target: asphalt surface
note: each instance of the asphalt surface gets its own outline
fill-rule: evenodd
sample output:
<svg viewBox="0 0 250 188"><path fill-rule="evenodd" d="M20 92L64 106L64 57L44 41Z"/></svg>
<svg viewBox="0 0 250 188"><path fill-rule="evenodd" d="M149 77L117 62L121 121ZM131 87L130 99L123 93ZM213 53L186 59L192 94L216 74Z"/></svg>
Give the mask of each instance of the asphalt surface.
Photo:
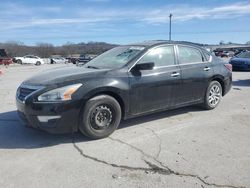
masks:
<svg viewBox="0 0 250 188"><path fill-rule="evenodd" d="M123 122L119 129L108 138L94 141L87 139L79 133L62 135L53 135L28 128L21 124L16 113L15 100L15 91L19 84L25 79L40 72L55 67L73 65L58 65L24 66L15 65L7 68L0 67L4 73L0 78L0 186L5 188L14 187L22 188L37 187L53 188L58 187L70 187L74 188L83 187L127 187L188 187L192 188L201 187L250 187L250 72L233 72L233 87L229 94L224 97L217 109L210 111L205 111L198 107L188 107L138 118Z"/></svg>

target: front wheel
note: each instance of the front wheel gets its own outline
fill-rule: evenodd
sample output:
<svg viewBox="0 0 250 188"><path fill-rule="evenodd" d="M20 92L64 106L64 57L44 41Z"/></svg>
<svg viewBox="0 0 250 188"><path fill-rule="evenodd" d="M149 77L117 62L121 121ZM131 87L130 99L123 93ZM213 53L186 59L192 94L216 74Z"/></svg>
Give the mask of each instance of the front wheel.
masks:
<svg viewBox="0 0 250 188"><path fill-rule="evenodd" d="M22 64L22 60L18 59L17 62L18 64Z"/></svg>
<svg viewBox="0 0 250 188"><path fill-rule="evenodd" d="M216 108L220 102L222 97L222 89L221 84L217 81L212 81L209 85L206 92L204 103L203 105L205 109L210 110Z"/></svg>
<svg viewBox="0 0 250 188"><path fill-rule="evenodd" d="M81 115L81 121L79 127L79 129L83 134L92 139L98 139L107 137L115 131L119 125L121 120L121 108L119 104L113 97L106 95L99 95L87 101L84 108L83 112Z"/></svg>

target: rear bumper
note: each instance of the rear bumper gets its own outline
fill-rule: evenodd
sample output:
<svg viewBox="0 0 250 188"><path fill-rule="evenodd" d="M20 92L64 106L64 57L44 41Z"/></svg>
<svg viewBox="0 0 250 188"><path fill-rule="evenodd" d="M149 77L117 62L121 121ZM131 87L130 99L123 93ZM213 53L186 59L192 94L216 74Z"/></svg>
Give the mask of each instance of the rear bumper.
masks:
<svg viewBox="0 0 250 188"><path fill-rule="evenodd" d="M224 88L223 97L225 95L231 90L232 86L232 75L231 75L225 79L224 82Z"/></svg>
<svg viewBox="0 0 250 188"><path fill-rule="evenodd" d="M17 99L16 103L18 114L20 118L27 126L38 129L43 130L50 133L67 133L76 132L78 129L78 124L79 110L75 107L75 102L63 103L53 103L49 104L35 103L29 103L27 104L23 103Z"/></svg>
<svg viewBox="0 0 250 188"><path fill-rule="evenodd" d="M233 68L233 71L241 70L245 70L249 71L250 69L250 64L238 63L231 63Z"/></svg>

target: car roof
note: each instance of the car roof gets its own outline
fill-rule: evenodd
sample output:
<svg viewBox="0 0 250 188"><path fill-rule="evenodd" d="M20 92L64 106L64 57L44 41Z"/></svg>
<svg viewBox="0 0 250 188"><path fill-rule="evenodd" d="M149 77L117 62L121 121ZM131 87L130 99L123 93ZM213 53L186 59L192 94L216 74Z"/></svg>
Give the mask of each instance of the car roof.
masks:
<svg viewBox="0 0 250 188"><path fill-rule="evenodd" d="M130 45L133 46L143 46L149 48L151 47L160 45L165 44L177 44L188 45L201 48L202 46L201 44L195 43L184 41L177 41L161 40L149 40L151 41L146 41L142 42L129 44L130 47Z"/></svg>

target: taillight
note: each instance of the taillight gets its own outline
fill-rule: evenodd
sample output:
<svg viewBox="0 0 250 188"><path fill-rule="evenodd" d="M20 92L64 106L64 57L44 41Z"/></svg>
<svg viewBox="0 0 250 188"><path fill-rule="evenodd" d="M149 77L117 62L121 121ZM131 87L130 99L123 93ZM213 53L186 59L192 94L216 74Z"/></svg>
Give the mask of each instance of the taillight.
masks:
<svg viewBox="0 0 250 188"><path fill-rule="evenodd" d="M232 72L232 65L228 63L226 64L224 64L227 69L231 72Z"/></svg>

